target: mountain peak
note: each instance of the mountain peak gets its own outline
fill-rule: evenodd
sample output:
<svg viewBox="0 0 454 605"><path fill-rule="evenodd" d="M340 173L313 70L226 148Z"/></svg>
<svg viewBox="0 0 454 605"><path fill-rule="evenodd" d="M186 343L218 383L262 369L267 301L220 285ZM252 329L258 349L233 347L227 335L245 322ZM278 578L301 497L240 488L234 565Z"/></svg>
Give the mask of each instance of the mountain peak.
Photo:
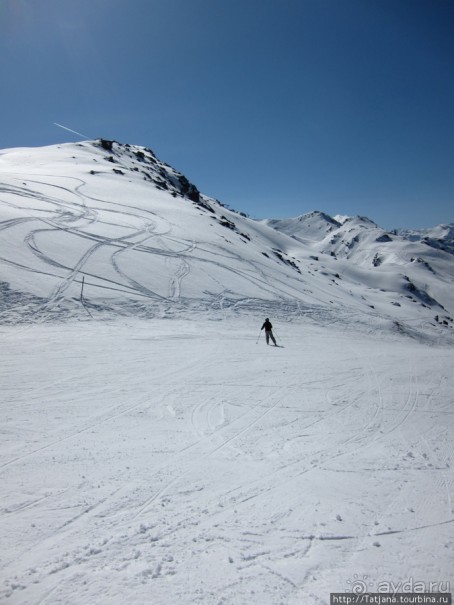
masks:
<svg viewBox="0 0 454 605"><path fill-rule="evenodd" d="M334 218L322 211L316 210L307 213L302 215L297 219L301 222L307 222L311 220L317 219L336 226L340 226L340 223Z"/></svg>
<svg viewBox="0 0 454 605"><path fill-rule="evenodd" d="M350 217L346 217L342 224L344 224L348 223L350 225L357 225L363 227L370 227L375 228L379 226L373 221L367 217L358 215Z"/></svg>

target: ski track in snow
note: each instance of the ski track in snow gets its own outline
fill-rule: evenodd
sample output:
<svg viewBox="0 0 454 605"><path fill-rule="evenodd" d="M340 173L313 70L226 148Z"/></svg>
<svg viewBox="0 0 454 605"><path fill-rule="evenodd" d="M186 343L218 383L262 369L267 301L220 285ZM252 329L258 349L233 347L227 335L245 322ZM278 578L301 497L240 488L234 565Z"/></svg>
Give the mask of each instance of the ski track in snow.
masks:
<svg viewBox="0 0 454 605"><path fill-rule="evenodd" d="M4 547L1 562L0 596L7 603L122 603L129 599L137 603L329 603L329 592L346 590L355 577L367 576L371 584L386 580L405 581L412 577L425 581L452 581L454 532L452 454L451 353L445 349L419 350L402 343L377 341L375 351L366 337L331 333L297 324L284 331L286 349L256 345L250 321L220 323L197 320L190 322L117 322L101 326L89 323L82 333L77 325L4 328L11 336L18 330L19 340L10 339L9 356L3 359L2 379L11 398L2 430L0 524ZM25 367L30 387L22 392L15 386ZM51 377L41 370L45 367L54 367Z"/></svg>
<svg viewBox="0 0 454 605"><path fill-rule="evenodd" d="M264 291L281 296L281 291L288 286L282 282L281 288L269 285L266 278L254 262L251 266L252 270L250 274L231 266L231 261L245 261L241 256L232 254L231 250L225 249L224 257L228 263L217 260L207 261L202 255L198 258L192 255L196 248L194 242L181 242L180 250L175 250L175 243L180 241L172 237L172 225L168 223L165 230L157 231L157 225L152 217L154 213L136 209L131 205L108 201L86 194L83 197L79 190L87 184L82 179L74 179L78 184L75 189L52 183L31 180L27 181L39 186L46 191L55 188L76 200L62 202L58 197L24 187L3 186L2 191L22 197L25 196L46 203L50 208L37 210L38 217L8 221L0 227L2 229L11 229L26 222L43 221L48 228L33 228L24 235L24 242L34 257L41 262L41 266L19 264L3 256L2 260L30 272L54 276L58 282L41 310L42 322L48 317L50 312L61 300L74 283L81 283L82 275L94 277L101 280L102 288L106 287L106 277L99 278L86 267L101 247L112 247L111 264L121 281L107 280L121 287L131 288L131 293L158 301L170 301L182 297L182 281L191 274L191 263L209 263L253 282L257 280L254 274L262 275L259 285ZM126 269L121 266L120 256L135 250L162 256L170 261L178 261L174 274L169 278L168 297L155 292L129 275ZM94 244L86 249L75 264L71 268L39 248L36 237L46 234L46 242L52 239L52 233L64 232L75 235L83 242L93 240ZM116 238L108 238L95 234L93 230L99 224L98 230L100 234L106 224L106 220L101 220L100 215L106 216L110 213L116 217L116 224L123 224L127 234ZM158 237L168 244L165 248L146 245L149 240ZM134 224L138 220L142 222L142 227L132 231L128 223ZM87 208L86 201L101 203L105 206Z"/></svg>
<svg viewBox="0 0 454 605"><path fill-rule="evenodd" d="M130 201L109 200L92 194L84 179L41 175L39 180L35 178L16 178L21 184L3 184L0 193L8 194L8 198L0 200L1 204L12 207L20 213L27 200L35 201L32 216L5 221L0 227L3 231L20 229L25 246L22 263L3 254L1 260L19 271L51 278L54 284L42 306L33 309L33 316L43 323L59 313L59 307L69 301L85 309L92 318L96 310L96 294L109 293L154 303L161 312L181 301L182 306L197 305L205 308L211 296L211 306L214 311L230 308L236 311L252 311L269 312L274 309L282 313L291 307L289 301L294 300L292 313L300 312L301 283L295 284L289 274L282 276L275 272L272 281L259 262L246 259L231 247L185 241L175 235L175 225L148 209L137 207ZM170 269L166 278L167 286L162 282L156 291L156 280L150 275L153 286L146 284L130 273L135 264L131 254L142 255L139 260L145 262L145 256L162 257ZM195 269L207 273L220 291L216 296L207 292L204 300L198 302L185 294L184 283L191 283ZM232 298L222 282L215 278L218 270L256 287L264 299L258 300L236 294ZM80 250L79 256L68 266L66 255L60 253L59 238L62 234L71 237L74 248ZM80 296L82 276L94 302ZM102 259L111 264L113 272L100 271L96 269ZM121 235L107 238L105 234L109 227L122 231ZM317 297L308 290L305 297L316 301ZM326 295L336 298L333 292L325 291Z"/></svg>

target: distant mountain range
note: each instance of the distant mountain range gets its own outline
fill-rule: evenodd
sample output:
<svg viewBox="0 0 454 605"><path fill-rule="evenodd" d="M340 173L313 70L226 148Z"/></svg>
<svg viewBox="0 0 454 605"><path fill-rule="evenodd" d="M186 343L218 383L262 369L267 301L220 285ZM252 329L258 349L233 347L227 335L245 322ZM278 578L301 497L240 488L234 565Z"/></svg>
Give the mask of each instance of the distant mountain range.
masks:
<svg viewBox="0 0 454 605"><path fill-rule="evenodd" d="M432 229L385 231L366 217L331 217L317 210L291 219L253 220L202 194L184 175L156 157L151 149L104 140L37 148L13 149L0 151L0 319L3 323L66 320L70 317L92 319L121 316L166 317L204 312L218 318L227 313L248 313L283 317L305 316L312 321L352 324L366 328L370 321L412 333L451 334L454 311L454 224L436 226Z"/></svg>
<svg viewBox="0 0 454 605"><path fill-rule="evenodd" d="M338 216L332 217L320 211L314 211L295 218L287 219L270 219L263 221L268 225L308 245L312 245L316 242L322 244L323 252L332 253L348 258L352 258L352 249L357 249L357 245L367 234L373 237L377 243L406 240L413 242L419 242L439 250L454 254L454 223L442 225L427 229L412 230L408 229L401 229L388 232L382 229L375 223L366 217L352 217Z"/></svg>

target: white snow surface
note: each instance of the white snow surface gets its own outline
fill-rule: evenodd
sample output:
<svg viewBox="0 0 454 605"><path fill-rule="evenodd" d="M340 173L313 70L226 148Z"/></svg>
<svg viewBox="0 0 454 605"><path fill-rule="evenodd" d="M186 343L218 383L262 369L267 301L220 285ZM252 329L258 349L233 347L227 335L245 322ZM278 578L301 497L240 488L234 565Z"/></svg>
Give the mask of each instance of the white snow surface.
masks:
<svg viewBox="0 0 454 605"><path fill-rule="evenodd" d="M101 323L4 327L0 369L4 399L1 454L1 602L17 604L148 603L156 604L231 603L271 604L328 603L330 592L350 591L363 581L374 592L398 583L439 583L444 590L453 579L454 561L452 351L391 337L372 336L300 322L276 325L279 349L257 341L257 324L248 319L194 320L129 320Z"/></svg>
<svg viewBox="0 0 454 605"><path fill-rule="evenodd" d="M316 212L280 225L249 220L194 190L184 177L143 148L115 144L107 151L96 141L74 145L0 152L0 377L2 421L0 428L0 602L17 605L147 604L156 605L273 605L328 604L330 592L452 591L454 579L453 368L453 264L450 252L382 230L366 218L347 218L341 222ZM280 348L265 345L261 324L270 316ZM432 231L442 237L449 228Z"/></svg>

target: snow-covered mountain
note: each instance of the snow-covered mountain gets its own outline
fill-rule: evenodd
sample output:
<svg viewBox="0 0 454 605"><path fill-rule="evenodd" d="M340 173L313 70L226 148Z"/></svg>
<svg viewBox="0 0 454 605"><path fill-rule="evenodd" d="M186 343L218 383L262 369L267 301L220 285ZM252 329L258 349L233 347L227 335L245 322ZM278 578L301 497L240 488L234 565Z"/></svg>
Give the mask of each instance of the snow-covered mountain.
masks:
<svg viewBox="0 0 454 605"><path fill-rule="evenodd" d="M446 251L454 255L454 223L449 224L442 224L429 229L419 230L399 230L398 234L412 241L420 241L429 246Z"/></svg>
<svg viewBox="0 0 454 605"><path fill-rule="evenodd" d="M0 154L0 233L1 251L0 278L2 290L1 318L4 322L95 314L167 316L194 310L214 312L220 309L284 315L305 314L316 316L319 320L354 316L357 324L373 321L405 322L417 329L451 325L454 314L452 236L452 226L425 233L388 233L365 217L331 217L316 211L293 219L255 221L228 209L219 202L202 194L185 176L157 158L150 149L103 140L39 148L3 150Z"/></svg>
<svg viewBox="0 0 454 605"><path fill-rule="evenodd" d="M322 212L315 211L292 219L277 220L271 219L262 222L296 240L295 253L298 258L299 243L306 249L311 249L318 261L329 256L336 261L331 267L339 267L338 272L347 282L359 281L377 296L377 301L384 295L397 294L399 298L390 301L393 306L401 306L404 298L432 309L440 309L447 312L441 321L446 325L451 323L453 291L449 285L453 281L454 257L453 225L440 226L424 232L404 231L387 232L366 217L331 217Z"/></svg>
<svg viewBox="0 0 454 605"><path fill-rule="evenodd" d="M2 413L0 436L0 601L5 604L218 605L329 605L331 592L451 592L454 578L453 368L453 257L450 253L450 226L423 233L387 233L366 218L330 217L317 211L291 220L254 221L201 194L196 186L145 148L100 140L36 149L0 151L0 385ZM279 347L266 346L261 325L269 315Z"/></svg>
<svg viewBox="0 0 454 605"><path fill-rule="evenodd" d="M306 244L331 255L348 258L367 266L369 257L361 261L360 259L365 250L365 242L369 241L369 248L375 244L394 242L394 251L402 255L402 263L407 262L407 253L403 247L405 241L423 243L422 247L412 250L423 254L427 253L427 246L454 254L454 224L440 225L429 229L419 230L401 229L388 232L382 229L375 223L366 217L353 217L339 216L331 217L322 212L314 211L298 217L289 219L267 219L264 223Z"/></svg>

